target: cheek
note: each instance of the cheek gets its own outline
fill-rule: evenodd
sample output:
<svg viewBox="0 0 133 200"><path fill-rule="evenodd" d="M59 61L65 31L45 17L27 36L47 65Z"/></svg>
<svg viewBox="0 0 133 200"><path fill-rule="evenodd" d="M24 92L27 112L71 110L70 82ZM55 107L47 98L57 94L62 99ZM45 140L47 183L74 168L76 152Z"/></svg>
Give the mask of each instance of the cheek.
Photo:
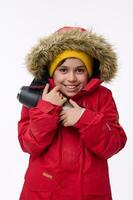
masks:
<svg viewBox="0 0 133 200"><path fill-rule="evenodd" d="M53 78L55 85L59 85L62 81L63 80L62 76L59 75L59 73L55 72Z"/></svg>
<svg viewBox="0 0 133 200"><path fill-rule="evenodd" d="M58 79L54 79L55 86L60 85L62 82L62 80Z"/></svg>
<svg viewBox="0 0 133 200"><path fill-rule="evenodd" d="M88 78L86 81L84 81L83 85L86 86L88 82Z"/></svg>
<svg viewBox="0 0 133 200"><path fill-rule="evenodd" d="M82 78L80 81L83 86L87 85L89 77L88 79L88 75L83 77Z"/></svg>

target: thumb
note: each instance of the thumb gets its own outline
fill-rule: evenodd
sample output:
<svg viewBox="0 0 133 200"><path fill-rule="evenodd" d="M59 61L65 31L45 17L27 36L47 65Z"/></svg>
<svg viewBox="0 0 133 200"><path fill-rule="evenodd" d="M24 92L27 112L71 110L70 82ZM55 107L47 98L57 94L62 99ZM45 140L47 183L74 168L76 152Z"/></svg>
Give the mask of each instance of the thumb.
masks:
<svg viewBox="0 0 133 200"><path fill-rule="evenodd" d="M73 107L79 107L79 106L76 102L71 99L69 101Z"/></svg>
<svg viewBox="0 0 133 200"><path fill-rule="evenodd" d="M47 94L49 89L49 84L47 83L43 91L43 94Z"/></svg>

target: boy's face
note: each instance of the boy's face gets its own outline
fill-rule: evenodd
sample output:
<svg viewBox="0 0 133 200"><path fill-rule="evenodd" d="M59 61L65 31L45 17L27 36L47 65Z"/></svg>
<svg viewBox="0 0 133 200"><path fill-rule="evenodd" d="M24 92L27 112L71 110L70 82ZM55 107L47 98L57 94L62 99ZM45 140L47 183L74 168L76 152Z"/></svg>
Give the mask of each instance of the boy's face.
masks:
<svg viewBox="0 0 133 200"><path fill-rule="evenodd" d="M58 85L62 86L61 87L60 91L66 96L68 97L72 97L77 94L80 90L84 88L88 81L88 73L85 66L82 61L76 58L68 58L58 67L56 69L53 76L54 81L56 86Z"/></svg>

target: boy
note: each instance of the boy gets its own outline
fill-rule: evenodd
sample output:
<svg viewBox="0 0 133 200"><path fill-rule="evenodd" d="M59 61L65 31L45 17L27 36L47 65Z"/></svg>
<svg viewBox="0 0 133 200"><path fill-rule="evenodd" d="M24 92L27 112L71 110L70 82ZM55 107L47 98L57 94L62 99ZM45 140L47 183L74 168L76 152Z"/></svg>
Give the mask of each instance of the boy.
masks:
<svg viewBox="0 0 133 200"><path fill-rule="evenodd" d="M111 45L106 42L102 37L92 33L82 28L76 27L65 27L50 36L41 40L31 51L27 56L27 66L30 72L34 75L36 82L40 81L44 82L44 74L48 74L48 83L44 88L42 97L35 107L28 109L23 105L21 119L18 124L19 141L23 151L30 154L29 166L25 176L25 182L21 193L20 200L43 200L47 199L58 200L112 200L109 178L107 160L112 156L120 151L125 145L127 139L125 133L118 120L118 113L111 91L100 84L104 81L109 81L114 77L117 70L116 56L112 49Z"/></svg>

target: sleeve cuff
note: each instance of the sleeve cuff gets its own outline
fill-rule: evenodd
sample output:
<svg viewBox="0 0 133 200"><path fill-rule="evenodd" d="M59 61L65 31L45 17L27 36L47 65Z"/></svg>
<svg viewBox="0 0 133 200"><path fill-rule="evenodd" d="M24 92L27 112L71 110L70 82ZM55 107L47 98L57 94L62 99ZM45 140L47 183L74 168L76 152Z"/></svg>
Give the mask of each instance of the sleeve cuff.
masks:
<svg viewBox="0 0 133 200"><path fill-rule="evenodd" d="M48 113L55 114L53 115L58 115L58 112L59 114L62 108L62 106L55 105L47 101L40 99L38 102L37 107L38 109L47 114Z"/></svg>
<svg viewBox="0 0 133 200"><path fill-rule="evenodd" d="M87 126L91 123L95 116L95 112L92 111L88 109L85 109L82 114L80 118L76 123L74 126L74 127L79 129L86 126L87 124Z"/></svg>

